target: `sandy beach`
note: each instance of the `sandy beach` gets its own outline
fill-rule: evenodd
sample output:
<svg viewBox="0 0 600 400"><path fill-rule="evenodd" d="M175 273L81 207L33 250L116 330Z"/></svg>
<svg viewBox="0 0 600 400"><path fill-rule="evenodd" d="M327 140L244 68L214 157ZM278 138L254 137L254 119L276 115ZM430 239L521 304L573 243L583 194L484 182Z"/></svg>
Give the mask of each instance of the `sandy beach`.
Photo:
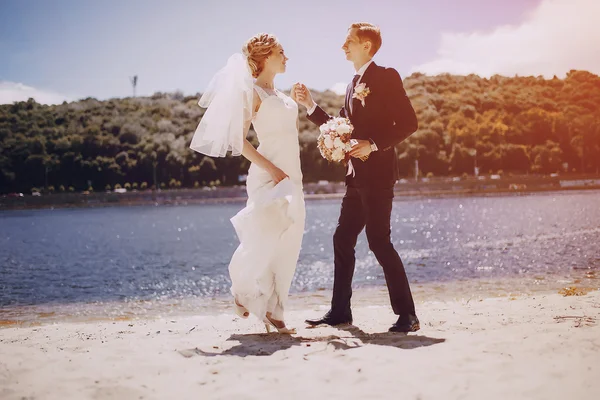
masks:
<svg viewBox="0 0 600 400"><path fill-rule="evenodd" d="M266 334L263 326L254 319L241 320L230 313L207 315L76 322L58 322L36 326L16 326L0 329L0 399L255 399L357 398L364 399L402 398L409 399L597 399L600 395L600 291L593 291L583 296L568 296L552 293L505 297L417 302L422 328L417 334L404 335L385 332L395 318L381 295L371 291L357 291L354 304L354 326L340 328L324 327L307 329L302 320L321 314L326 307L326 301L296 299L288 316L288 325L299 328L295 336Z"/></svg>

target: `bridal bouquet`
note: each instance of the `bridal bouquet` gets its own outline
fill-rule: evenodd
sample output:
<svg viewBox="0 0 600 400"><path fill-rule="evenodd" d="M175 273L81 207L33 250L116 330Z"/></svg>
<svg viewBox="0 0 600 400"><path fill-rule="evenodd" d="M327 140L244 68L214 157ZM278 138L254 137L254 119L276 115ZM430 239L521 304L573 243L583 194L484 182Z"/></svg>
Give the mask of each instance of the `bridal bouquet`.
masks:
<svg viewBox="0 0 600 400"><path fill-rule="evenodd" d="M352 147L351 140L351 135L353 130L353 126L347 118L335 117L320 126L320 134L317 140L317 146L323 158L327 159L329 161L340 162L344 160L346 156L346 153L350 151Z"/></svg>

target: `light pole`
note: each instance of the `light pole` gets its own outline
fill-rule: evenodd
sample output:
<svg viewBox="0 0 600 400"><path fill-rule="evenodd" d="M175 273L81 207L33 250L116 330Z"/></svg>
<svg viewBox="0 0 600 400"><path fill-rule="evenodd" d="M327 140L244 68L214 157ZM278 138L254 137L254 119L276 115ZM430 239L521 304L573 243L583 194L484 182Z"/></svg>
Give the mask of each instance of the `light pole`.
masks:
<svg viewBox="0 0 600 400"><path fill-rule="evenodd" d="M138 76L136 75L132 77L130 77L130 80L133 87L133 97L136 97L136 85L137 87Z"/></svg>
<svg viewBox="0 0 600 400"><path fill-rule="evenodd" d="M419 168L419 164L418 160L419 159L415 160L415 182L418 182Z"/></svg>
<svg viewBox="0 0 600 400"><path fill-rule="evenodd" d="M472 151L470 151L470 153L474 158L474 176L477 177L478 177L478 174L479 170L477 166L477 158L476 160L477 151L476 149L472 149Z"/></svg>

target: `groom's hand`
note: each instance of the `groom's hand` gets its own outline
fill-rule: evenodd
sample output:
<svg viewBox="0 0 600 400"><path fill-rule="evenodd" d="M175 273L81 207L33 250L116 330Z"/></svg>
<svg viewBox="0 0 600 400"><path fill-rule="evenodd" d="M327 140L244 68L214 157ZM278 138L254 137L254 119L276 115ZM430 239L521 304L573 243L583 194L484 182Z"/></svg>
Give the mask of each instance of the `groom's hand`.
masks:
<svg viewBox="0 0 600 400"><path fill-rule="evenodd" d="M372 152L371 143L369 140L356 139L357 143L353 146L351 150L348 154L352 157L361 159L362 161L366 161L371 153Z"/></svg>
<svg viewBox="0 0 600 400"><path fill-rule="evenodd" d="M304 84L300 83L296 83L293 87L295 94L296 99L295 101L299 104L303 105L304 107L308 109L312 108L314 101L310 91Z"/></svg>

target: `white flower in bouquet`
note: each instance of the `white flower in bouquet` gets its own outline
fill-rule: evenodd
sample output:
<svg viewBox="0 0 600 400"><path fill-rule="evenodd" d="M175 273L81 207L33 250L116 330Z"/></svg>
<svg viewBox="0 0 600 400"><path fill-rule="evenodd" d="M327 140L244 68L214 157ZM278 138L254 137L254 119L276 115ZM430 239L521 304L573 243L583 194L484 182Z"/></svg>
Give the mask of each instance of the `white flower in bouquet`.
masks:
<svg viewBox="0 0 600 400"><path fill-rule="evenodd" d="M341 137L336 137L334 141L333 140L333 145L336 149L340 149L345 150L345 145L341 139L339 138Z"/></svg>
<svg viewBox="0 0 600 400"><path fill-rule="evenodd" d="M335 130L340 134L347 134L351 132L351 128L346 124L342 124Z"/></svg>
<svg viewBox="0 0 600 400"><path fill-rule="evenodd" d="M331 149L335 146L335 142L331 137L330 135L324 135L324 144L326 148ZM336 140L339 140L339 138L336 138Z"/></svg>
<svg viewBox="0 0 600 400"><path fill-rule="evenodd" d="M345 154L344 150L340 148L336 148L333 152L332 155L332 159L337 162L341 161L345 158Z"/></svg>

